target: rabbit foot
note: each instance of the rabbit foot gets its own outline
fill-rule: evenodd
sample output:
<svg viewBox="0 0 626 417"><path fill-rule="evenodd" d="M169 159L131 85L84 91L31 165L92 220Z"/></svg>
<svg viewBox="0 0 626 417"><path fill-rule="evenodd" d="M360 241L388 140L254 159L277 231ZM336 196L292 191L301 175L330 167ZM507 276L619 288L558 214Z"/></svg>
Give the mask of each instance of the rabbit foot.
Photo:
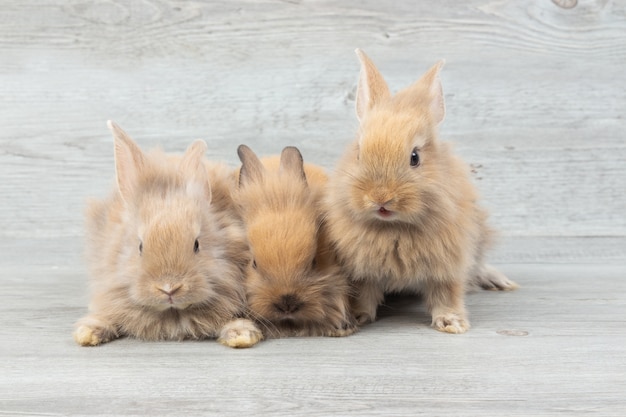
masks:
<svg viewBox="0 0 626 417"><path fill-rule="evenodd" d="M74 340L80 345L83 346L95 346L101 344L101 339L98 335L98 332L94 329L84 325L80 325L73 333Z"/></svg>
<svg viewBox="0 0 626 417"><path fill-rule="evenodd" d="M81 346L96 346L107 342L112 339L106 334L108 333L106 329L98 327L93 327L86 325L79 325L73 333L74 340Z"/></svg>
<svg viewBox="0 0 626 417"><path fill-rule="evenodd" d="M352 301L352 312L357 324L362 325L376 321L377 309L384 299L384 293L383 291L376 282L361 281L354 284L357 292L356 296Z"/></svg>
<svg viewBox="0 0 626 417"><path fill-rule="evenodd" d="M356 321L359 326L362 325L366 324L373 323L376 319L375 315L371 315L370 313L366 312L356 312L354 317Z"/></svg>
<svg viewBox="0 0 626 417"><path fill-rule="evenodd" d="M358 330L358 327L354 325L345 323L342 327L338 328L334 328L326 332L326 336L331 337L343 337L348 336L354 333Z"/></svg>
<svg viewBox="0 0 626 417"><path fill-rule="evenodd" d="M119 333L117 328L104 318L94 315L89 315L80 319L75 325L75 329L73 333L74 340L81 346L96 346L110 341L119 337Z"/></svg>
<svg viewBox="0 0 626 417"><path fill-rule="evenodd" d="M464 318L455 313L445 313L433 318L432 326L437 330L444 332L456 334L465 333L470 327L468 321Z"/></svg>
<svg viewBox="0 0 626 417"><path fill-rule="evenodd" d="M221 329L218 341L223 345L234 348L247 348L253 346L263 339L262 331L258 329L254 323L246 319L236 319L228 323Z"/></svg>
<svg viewBox="0 0 626 417"><path fill-rule="evenodd" d="M479 272L474 276L472 284L485 290L500 291L509 291L517 289L519 285L508 278L508 277L491 265L486 264L481 267Z"/></svg>

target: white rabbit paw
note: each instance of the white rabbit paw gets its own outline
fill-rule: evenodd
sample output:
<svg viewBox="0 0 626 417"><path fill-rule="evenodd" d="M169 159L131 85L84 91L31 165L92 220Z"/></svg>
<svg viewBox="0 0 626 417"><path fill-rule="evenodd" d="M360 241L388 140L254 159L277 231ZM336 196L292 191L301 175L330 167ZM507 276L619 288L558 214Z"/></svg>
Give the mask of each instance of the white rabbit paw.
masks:
<svg viewBox="0 0 626 417"><path fill-rule="evenodd" d="M79 325L73 333L74 340L81 346L96 346L109 341L111 339L107 335L106 329L97 327L92 327L85 325Z"/></svg>
<svg viewBox="0 0 626 417"><path fill-rule="evenodd" d="M229 322L221 329L218 341L226 346L234 348L247 348L253 346L263 339L262 333L251 320L243 319L236 319Z"/></svg>
<svg viewBox="0 0 626 417"><path fill-rule="evenodd" d="M326 332L326 336L331 337L343 337L348 336L354 333L358 330L357 326L353 324L345 323L342 327L338 328L333 328Z"/></svg>
<svg viewBox="0 0 626 417"><path fill-rule="evenodd" d="M437 330L444 332L456 334L465 333L470 327L469 322L464 318L455 313L446 313L433 317L432 326Z"/></svg>

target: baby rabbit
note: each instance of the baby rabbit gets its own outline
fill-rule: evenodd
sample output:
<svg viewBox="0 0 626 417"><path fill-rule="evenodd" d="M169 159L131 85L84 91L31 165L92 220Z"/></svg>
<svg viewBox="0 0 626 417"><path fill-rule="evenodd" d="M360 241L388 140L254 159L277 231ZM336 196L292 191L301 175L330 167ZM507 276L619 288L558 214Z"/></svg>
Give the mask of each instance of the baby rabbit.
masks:
<svg viewBox="0 0 626 417"><path fill-rule="evenodd" d="M98 345L122 336L130 336L146 340L172 340L214 338L231 347L250 347L262 339L262 332L249 320L241 318L245 310L244 269L250 260L241 220L233 216L234 208L229 189L235 187L235 178L230 169L220 164L209 165L202 162L207 145L199 139L190 145L182 157L167 155L158 150L146 155L121 128L109 121L108 126L113 131L117 187L107 200L90 202L86 213L87 255L92 277L92 296L88 315L78 321L73 335L77 343L84 346Z"/></svg>
<svg viewBox="0 0 626 417"><path fill-rule="evenodd" d="M353 307L359 324L375 320L377 307L383 300L385 293L415 292L423 295L435 329L451 333L463 333L470 327L464 305L464 295L467 288L474 285L489 289L510 290L518 286L494 268L484 263L483 257L490 239L490 231L486 225L487 213L477 205L477 194L471 181L468 168L452 151L449 145L438 140L437 129L444 117L444 101L439 76L442 62L436 64L414 84L392 96L384 79L367 56L357 49L361 70L356 99L356 110L360 125L358 138L348 149L330 182L326 205L329 236L344 269L357 286L357 294Z"/></svg>
<svg viewBox="0 0 626 417"><path fill-rule="evenodd" d="M298 148L286 147L279 157L270 157L261 161L249 147L242 145L237 149L242 165L240 172L237 199L242 212L253 259L247 269L246 288L249 316L260 324L268 337L292 336L344 336L352 333L357 329L349 311L349 284L346 276L342 274L328 248L321 219L320 201L327 178L323 170L316 166L304 163Z"/></svg>

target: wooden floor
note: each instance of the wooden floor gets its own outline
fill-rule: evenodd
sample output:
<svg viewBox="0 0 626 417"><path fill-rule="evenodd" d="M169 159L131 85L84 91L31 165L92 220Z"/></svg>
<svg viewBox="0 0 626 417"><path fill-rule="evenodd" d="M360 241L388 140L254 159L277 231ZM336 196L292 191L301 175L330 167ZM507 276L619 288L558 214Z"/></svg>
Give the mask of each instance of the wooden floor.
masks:
<svg viewBox="0 0 626 417"><path fill-rule="evenodd" d="M0 8L0 278L3 297L0 306L0 415L181 416L207 415L498 416L626 416L626 38L625 2L616 0L442 1L244 1L104 0L98 1L8 0ZM447 59L441 76L448 110L441 133L472 166L493 226L500 230L500 241L489 259L523 287L512 293L476 292L466 299L473 329L461 336L433 331L420 300L397 298L388 300L380 320L348 338L273 339L248 350L231 350L214 342L146 343L125 339L95 348L78 348L71 338L72 323L86 312L87 290L83 246L82 210L87 196L104 196L113 180L112 140L104 122L113 118L145 148L160 145L168 151L182 151L194 138L206 139L211 157L236 166L236 146L243 142L260 154L276 153L286 145L298 145L306 159L331 169L357 129L353 102L359 65L353 50L362 47L380 68L394 91L407 85L439 59Z"/></svg>

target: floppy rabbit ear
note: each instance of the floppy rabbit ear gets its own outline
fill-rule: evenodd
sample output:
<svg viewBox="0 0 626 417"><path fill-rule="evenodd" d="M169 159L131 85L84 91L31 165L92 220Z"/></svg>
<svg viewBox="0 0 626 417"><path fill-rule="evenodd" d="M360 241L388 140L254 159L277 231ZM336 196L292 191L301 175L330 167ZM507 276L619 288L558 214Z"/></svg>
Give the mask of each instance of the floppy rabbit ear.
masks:
<svg viewBox="0 0 626 417"><path fill-rule="evenodd" d="M419 102L425 100L433 120L436 125L440 124L443 120L445 116L445 105L442 87L439 74L445 62L444 60L441 60L432 67L416 82L400 94L407 94L413 102Z"/></svg>
<svg viewBox="0 0 626 417"><path fill-rule="evenodd" d="M186 191L191 195L209 201L211 200L211 188L207 176L206 168L203 159L208 145L202 140L196 140L186 150L180 162L179 169L186 182Z"/></svg>
<svg viewBox="0 0 626 417"><path fill-rule="evenodd" d="M254 152L247 146L242 144L238 147L237 152L239 158L242 163L239 175L239 186L253 182L261 182L264 176L265 168Z"/></svg>
<svg viewBox="0 0 626 417"><path fill-rule="evenodd" d="M116 178L119 191L124 201L129 201L137 184L139 177L145 166L145 156L136 143L116 124L110 120L106 124L113 134L114 140L114 153L116 169Z"/></svg>
<svg viewBox="0 0 626 417"><path fill-rule="evenodd" d="M355 51L360 61L361 65L356 97L356 111L359 121L362 121L367 111L382 100L390 98L391 95L386 82L376 67L366 54L361 49L356 49Z"/></svg>
<svg viewBox="0 0 626 417"><path fill-rule="evenodd" d="M297 147L289 146L284 148L281 154L280 162L279 167L279 172L282 176L282 174L292 175L296 177L301 178L306 185L306 175L304 169L304 165L303 158Z"/></svg>

